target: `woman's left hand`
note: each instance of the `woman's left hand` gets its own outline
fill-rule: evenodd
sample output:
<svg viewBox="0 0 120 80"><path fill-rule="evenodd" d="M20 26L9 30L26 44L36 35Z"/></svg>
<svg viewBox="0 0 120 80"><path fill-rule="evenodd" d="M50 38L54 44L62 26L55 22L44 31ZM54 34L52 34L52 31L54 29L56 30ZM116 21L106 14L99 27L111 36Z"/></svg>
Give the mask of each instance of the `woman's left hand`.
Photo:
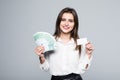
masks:
<svg viewBox="0 0 120 80"><path fill-rule="evenodd" d="M90 58L94 49L93 45L88 41L89 42L85 45L86 49L86 52L89 58Z"/></svg>

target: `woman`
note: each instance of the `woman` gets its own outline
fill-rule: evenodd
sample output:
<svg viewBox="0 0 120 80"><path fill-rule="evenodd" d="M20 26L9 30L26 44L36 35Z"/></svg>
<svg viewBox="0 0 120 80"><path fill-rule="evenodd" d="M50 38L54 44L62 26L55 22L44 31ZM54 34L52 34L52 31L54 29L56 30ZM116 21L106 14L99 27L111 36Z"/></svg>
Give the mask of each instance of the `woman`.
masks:
<svg viewBox="0 0 120 80"><path fill-rule="evenodd" d="M51 80L82 80L81 75L79 75L83 73L89 68L90 64L92 58L93 46L90 42L86 43L86 45L85 46L77 45L77 39L79 39L78 30L79 25L78 18L76 11L72 8L67 8L69 7L62 9L58 16L56 22L56 27L55 31L54 36L56 40L56 48L54 52L51 52L52 54L49 53L48 57L43 54L44 50L44 46L38 46L35 48L35 52L39 57L40 62L40 66L42 70L47 70L49 69L52 76Z"/></svg>

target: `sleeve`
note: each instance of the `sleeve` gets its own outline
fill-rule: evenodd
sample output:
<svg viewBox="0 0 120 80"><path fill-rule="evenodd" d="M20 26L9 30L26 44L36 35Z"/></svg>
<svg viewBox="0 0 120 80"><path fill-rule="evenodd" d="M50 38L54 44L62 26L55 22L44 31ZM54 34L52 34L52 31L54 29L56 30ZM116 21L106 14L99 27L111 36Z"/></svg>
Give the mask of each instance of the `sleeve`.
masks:
<svg viewBox="0 0 120 80"><path fill-rule="evenodd" d="M91 64L92 56L91 59L88 59L87 54L86 57L83 59L79 61L78 70L80 74L82 74L86 72L89 68ZM87 65L87 69L86 67Z"/></svg>
<svg viewBox="0 0 120 80"><path fill-rule="evenodd" d="M48 71L49 69L49 55L46 55L46 53L44 53L45 59L45 61L42 65L40 62L40 69L44 71Z"/></svg>
<svg viewBox="0 0 120 80"><path fill-rule="evenodd" d="M44 71L48 71L49 69L49 64L47 58L43 64L40 63L40 69Z"/></svg>
<svg viewBox="0 0 120 80"><path fill-rule="evenodd" d="M83 46L82 44L81 49L82 47L81 51L81 55L79 61L78 70L80 74L82 74L89 69L89 68L91 64L91 62L93 55L92 55L90 59L88 57L86 53L86 49L84 44ZM86 67L87 65L87 69Z"/></svg>

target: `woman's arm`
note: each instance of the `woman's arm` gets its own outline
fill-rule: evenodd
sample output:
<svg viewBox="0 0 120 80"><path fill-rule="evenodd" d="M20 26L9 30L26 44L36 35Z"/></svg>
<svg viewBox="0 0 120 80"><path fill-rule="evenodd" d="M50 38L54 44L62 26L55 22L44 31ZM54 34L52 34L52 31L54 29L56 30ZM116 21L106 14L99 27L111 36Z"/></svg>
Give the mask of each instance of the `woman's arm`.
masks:
<svg viewBox="0 0 120 80"><path fill-rule="evenodd" d="M92 54L92 53L94 49L93 45L88 41L89 42L85 45L86 51L86 56L87 54L86 58L87 56L90 61ZM90 64L86 64L86 67L85 68L87 69L89 65Z"/></svg>
<svg viewBox="0 0 120 80"><path fill-rule="evenodd" d="M45 58L43 52L40 57L39 55L39 59L41 65L42 64L45 62Z"/></svg>
<svg viewBox="0 0 120 80"><path fill-rule="evenodd" d="M40 68L45 71L47 71L49 69L49 65L48 62L43 53L44 51L44 46L37 46L35 49L35 53L39 56L40 64Z"/></svg>
<svg viewBox="0 0 120 80"><path fill-rule="evenodd" d="M80 74L84 73L87 69L88 70L91 64L91 61L93 56L92 51L93 53L93 46L89 41L87 44L83 45L81 45L81 54L79 62L79 68L78 66L79 70L78 68Z"/></svg>

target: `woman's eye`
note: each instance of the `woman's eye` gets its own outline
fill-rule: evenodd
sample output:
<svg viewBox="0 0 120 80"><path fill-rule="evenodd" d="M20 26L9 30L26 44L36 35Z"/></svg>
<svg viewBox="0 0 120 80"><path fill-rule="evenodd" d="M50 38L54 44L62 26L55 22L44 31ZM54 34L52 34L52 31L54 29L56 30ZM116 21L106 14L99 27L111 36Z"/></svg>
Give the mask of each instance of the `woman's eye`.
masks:
<svg viewBox="0 0 120 80"><path fill-rule="evenodd" d="M72 18L71 20L70 18L69 22L73 22Z"/></svg>
<svg viewBox="0 0 120 80"><path fill-rule="evenodd" d="M61 19L61 21L65 21L67 19Z"/></svg>

